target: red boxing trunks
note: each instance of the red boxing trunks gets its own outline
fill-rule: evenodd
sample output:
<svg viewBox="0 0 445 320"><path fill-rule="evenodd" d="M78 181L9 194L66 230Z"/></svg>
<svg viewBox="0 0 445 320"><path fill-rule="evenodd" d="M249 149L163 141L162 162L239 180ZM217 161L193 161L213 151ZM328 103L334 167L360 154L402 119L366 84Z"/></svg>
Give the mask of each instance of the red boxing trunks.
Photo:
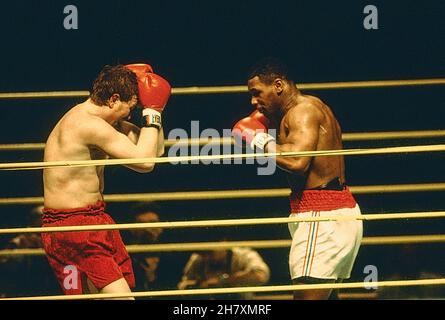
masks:
<svg viewBox="0 0 445 320"><path fill-rule="evenodd" d="M102 231L86 231L42 233L43 246L49 261L65 294L82 294L86 283L82 283L87 277L98 290L121 278L125 278L130 288L135 287L135 280L131 260L122 241L120 234L117 230L106 230ZM43 209L43 227L75 226L105 224L115 224L112 218L104 212L105 208L105 202L98 201L96 204L83 208L65 209Z"/></svg>

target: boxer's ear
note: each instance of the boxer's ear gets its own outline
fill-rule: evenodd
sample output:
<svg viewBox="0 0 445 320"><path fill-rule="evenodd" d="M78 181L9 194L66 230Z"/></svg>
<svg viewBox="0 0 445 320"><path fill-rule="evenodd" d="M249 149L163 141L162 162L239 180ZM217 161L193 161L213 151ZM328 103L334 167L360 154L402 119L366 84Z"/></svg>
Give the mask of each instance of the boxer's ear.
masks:
<svg viewBox="0 0 445 320"><path fill-rule="evenodd" d="M120 101L120 95L116 93L114 93L108 100L107 105L111 110L117 102Z"/></svg>
<svg viewBox="0 0 445 320"><path fill-rule="evenodd" d="M273 83L273 86L277 95L279 95L283 92L285 84L285 82L280 78L276 78Z"/></svg>

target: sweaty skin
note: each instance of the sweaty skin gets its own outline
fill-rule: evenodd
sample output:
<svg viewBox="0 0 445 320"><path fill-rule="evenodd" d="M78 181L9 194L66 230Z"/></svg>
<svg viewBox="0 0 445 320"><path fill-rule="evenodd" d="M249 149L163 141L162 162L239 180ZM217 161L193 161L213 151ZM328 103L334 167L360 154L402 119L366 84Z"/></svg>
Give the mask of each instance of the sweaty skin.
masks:
<svg viewBox="0 0 445 320"><path fill-rule="evenodd" d="M301 95L294 106L290 108L281 121L278 139L278 145L276 149L278 152L295 151L338 150L342 149L341 129L330 108L319 99L313 96ZM282 167L291 169L293 172L306 177L304 189L314 188L324 184L339 176L341 184L345 182L344 160L343 156L320 156L318 157L311 157L289 158L277 157L277 164ZM295 179L295 175L289 174L288 179L292 190L299 189L299 179Z"/></svg>
<svg viewBox="0 0 445 320"><path fill-rule="evenodd" d="M163 137L162 130L157 134L155 128L144 128L140 129L130 123L123 120L127 118L131 110L136 104L136 99L128 103L118 101L111 106L97 106L89 100L74 107L65 114L50 134L45 147L44 161L85 160L105 159L109 157L116 158L156 157L163 153ZM104 166L88 166L86 167L69 167L45 169L43 174L44 184L44 206L55 209L64 209L84 207L95 203L99 200L103 200L104 178ZM150 172L154 166L152 162L143 164L131 165L127 167L139 172Z"/></svg>
<svg viewBox="0 0 445 320"><path fill-rule="evenodd" d="M258 110L267 116L278 130L277 142L269 142L266 148L266 152L293 152L342 149L341 128L329 107L316 97L301 94L295 87L280 79L275 80L270 86L262 82L257 76L248 81L248 86L252 96L251 104ZM314 188L324 184L336 177L340 178L341 183L345 182L344 156L319 156L317 157L276 157L277 165L289 173L288 178L292 191Z"/></svg>

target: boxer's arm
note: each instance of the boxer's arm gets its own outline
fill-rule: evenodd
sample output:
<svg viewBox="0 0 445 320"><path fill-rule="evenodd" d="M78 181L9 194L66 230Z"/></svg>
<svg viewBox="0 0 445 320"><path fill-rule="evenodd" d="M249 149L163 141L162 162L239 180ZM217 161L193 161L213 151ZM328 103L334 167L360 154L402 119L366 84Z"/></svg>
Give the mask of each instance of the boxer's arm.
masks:
<svg viewBox="0 0 445 320"><path fill-rule="evenodd" d="M165 144L164 138L164 134L163 127L161 127L159 131L157 146L157 156L160 157L163 155L164 155L165 149L165 147L164 142Z"/></svg>
<svg viewBox="0 0 445 320"><path fill-rule="evenodd" d="M272 140L267 146L265 151L269 152L289 152L316 151L319 137L320 112L316 108L310 105L306 105L299 108L290 110L285 123L289 131L288 136L284 139L286 143L279 144ZM277 157L276 160L278 166L287 171L300 175L305 175L311 163L312 157Z"/></svg>
<svg viewBox="0 0 445 320"><path fill-rule="evenodd" d="M134 144L131 139L136 139L136 135L130 134L131 138L117 130L106 122L100 119L95 119L86 124L82 124L83 140L89 145L94 145L98 147L111 157L116 159L139 158L153 158L157 157L159 133L159 129L152 127L145 127L140 129L136 142ZM143 163L139 164L126 165L130 168L138 172L151 172L154 168L155 163Z"/></svg>
<svg viewBox="0 0 445 320"><path fill-rule="evenodd" d="M126 121L121 121L119 124L118 129L121 133L125 134L134 144L137 144L138 138L139 138L140 128L133 124L133 123ZM163 155L165 150L164 149L164 134L162 126L159 132L157 144L157 156L159 157Z"/></svg>
<svg viewBox="0 0 445 320"><path fill-rule="evenodd" d="M136 145L139 137L140 129L140 128L135 125L132 123L127 121L121 120L116 127L117 130L127 136L130 140L132 142Z"/></svg>

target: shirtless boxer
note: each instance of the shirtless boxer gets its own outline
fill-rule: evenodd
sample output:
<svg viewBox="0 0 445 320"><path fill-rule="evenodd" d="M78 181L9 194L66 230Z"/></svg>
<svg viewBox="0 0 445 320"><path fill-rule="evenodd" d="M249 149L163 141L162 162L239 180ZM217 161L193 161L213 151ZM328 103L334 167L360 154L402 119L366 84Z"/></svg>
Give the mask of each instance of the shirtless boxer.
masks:
<svg viewBox="0 0 445 320"><path fill-rule="evenodd" d="M86 101L75 106L62 117L50 134L46 144L44 157L44 161L84 160L158 157L164 153L164 137L162 127L161 113L170 96L171 88L167 81L153 72L151 66L144 64L134 64L126 66L105 66L93 83L90 95ZM118 231L83 231L81 232L67 232L47 233L42 235L43 245L49 261L65 294L99 293L127 293L134 284L134 276L130 259ZM69 167L45 169L43 173L44 187L44 203L43 226L50 227L73 225L114 224L110 216L105 213L105 205L103 201L104 179L104 166L90 166L88 167ZM143 122L141 128L125 120L138 102L142 107ZM151 172L155 163L142 163L127 166L138 172ZM78 275L74 280L67 281L68 276Z"/></svg>
<svg viewBox="0 0 445 320"><path fill-rule="evenodd" d="M323 150L342 149L341 128L330 108L318 98L300 93L285 68L279 63L268 61L258 66L251 74L248 81L248 88L251 95L251 104L257 109L250 116L239 121L234 127L234 133L239 135L253 147L269 152L293 152ZM358 220L298 223L289 224L292 242L289 258L290 273L294 284L333 283L349 277L362 239L362 222ZM306 217L322 217L326 215L360 215L360 209L345 183L345 166L343 156L321 156L317 157L276 157L277 166L287 172L289 184L292 191L290 198L291 216ZM332 290L294 291L294 299L328 299L333 291ZM267 129L278 129L278 134L276 138L268 134Z"/></svg>

